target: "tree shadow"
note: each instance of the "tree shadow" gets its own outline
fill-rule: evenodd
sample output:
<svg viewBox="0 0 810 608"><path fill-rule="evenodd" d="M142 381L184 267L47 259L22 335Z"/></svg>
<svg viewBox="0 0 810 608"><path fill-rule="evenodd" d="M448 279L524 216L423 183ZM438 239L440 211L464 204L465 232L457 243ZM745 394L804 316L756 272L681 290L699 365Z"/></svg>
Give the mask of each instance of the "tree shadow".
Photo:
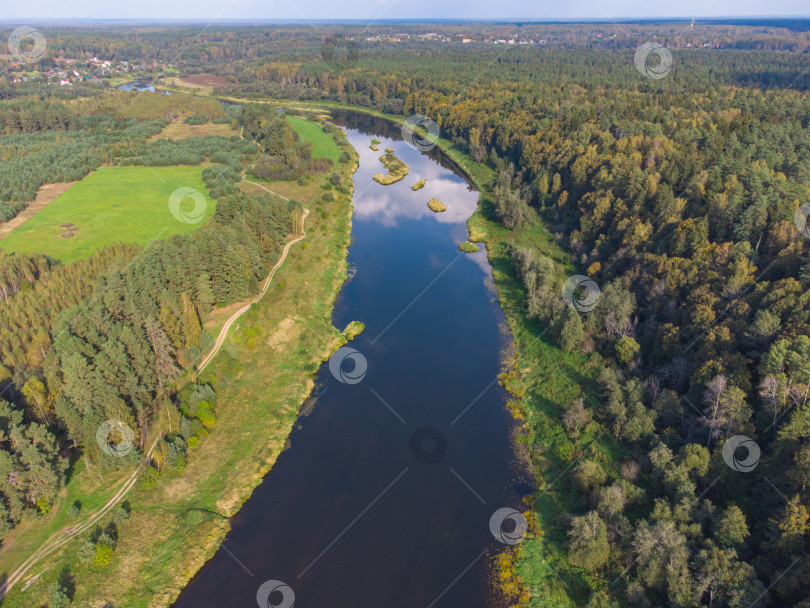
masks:
<svg viewBox="0 0 810 608"><path fill-rule="evenodd" d="M75 473L76 467L79 461L81 454L79 450L73 449L75 450L70 450L70 454L67 467L65 471L65 478L64 485L67 486L70 482L72 478Z"/></svg>
<svg viewBox="0 0 810 608"><path fill-rule="evenodd" d="M59 585L72 603L76 590L75 578L71 572L69 566L65 565L62 569L57 580Z"/></svg>

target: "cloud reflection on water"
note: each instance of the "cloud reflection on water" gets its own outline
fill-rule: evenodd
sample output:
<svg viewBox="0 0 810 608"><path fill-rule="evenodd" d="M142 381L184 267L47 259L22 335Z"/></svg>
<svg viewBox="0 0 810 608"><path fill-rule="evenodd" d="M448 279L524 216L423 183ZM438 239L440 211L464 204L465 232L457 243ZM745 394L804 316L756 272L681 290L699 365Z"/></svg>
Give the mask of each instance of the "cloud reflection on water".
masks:
<svg viewBox="0 0 810 608"><path fill-rule="evenodd" d="M435 160L408 147L403 141L383 140L376 152L369 148L371 137L357 134L349 139L360 154L360 168L355 177L354 213L356 218L363 221L377 221L385 227L396 227L399 219L417 220L431 216L438 222L449 224L463 224L476 209L478 196L465 181L442 167ZM410 166L410 174L401 181L388 186L383 186L372 181L373 174L385 171L379 158L388 147L395 149L395 155ZM445 212L435 213L426 206L430 198L439 198L448 207ZM412 191L411 186L421 179L426 179L426 186L418 191Z"/></svg>

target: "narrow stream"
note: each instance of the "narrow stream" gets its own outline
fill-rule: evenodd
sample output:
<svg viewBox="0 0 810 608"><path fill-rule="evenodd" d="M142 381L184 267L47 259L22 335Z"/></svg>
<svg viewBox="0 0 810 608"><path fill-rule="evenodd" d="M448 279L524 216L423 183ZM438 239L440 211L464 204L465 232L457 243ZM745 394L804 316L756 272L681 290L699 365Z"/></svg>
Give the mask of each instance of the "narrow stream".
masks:
<svg viewBox="0 0 810 608"><path fill-rule="evenodd" d="M457 246L467 238L466 219L475 211L478 195L436 150L427 155L410 147L389 123L359 114L336 114L334 121L344 127L361 160L355 181L353 237L349 252L350 275L337 300L332 322L341 329L354 319L364 322L367 330L348 345L360 353L344 358L342 366L323 364L316 377L315 408L297 422L287 449L235 518L224 545L175 602L177 608L257 607L257 592L265 581L282 581L290 589L264 585L264 606L290 607L293 596L296 608L475 608L502 604L489 579L491 559L506 547L490 532L490 517L501 507L520 508L520 496L531 491L513 450L513 423L505 407L507 395L497 383L500 353L510 339L494 290L485 251L466 255ZM371 178L384 169L379 158L389 146L410 168L410 175L395 185L381 186ZM434 196L444 201L448 211L435 214L425 205ZM369 149L372 137L382 141L377 152ZM427 186L415 192L410 187L421 178Z"/></svg>

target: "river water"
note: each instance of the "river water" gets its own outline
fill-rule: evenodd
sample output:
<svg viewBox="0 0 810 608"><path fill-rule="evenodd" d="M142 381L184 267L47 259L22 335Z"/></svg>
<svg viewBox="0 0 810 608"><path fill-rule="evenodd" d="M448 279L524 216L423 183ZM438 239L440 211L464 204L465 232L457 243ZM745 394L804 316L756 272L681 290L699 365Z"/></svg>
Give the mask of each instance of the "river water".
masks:
<svg viewBox="0 0 810 608"><path fill-rule="evenodd" d="M496 382L502 349L510 342L483 247L477 254L462 253L457 245L467 239L466 220L475 210L478 195L436 150L427 155L408 146L389 123L358 114L336 114L334 120L345 128L360 158L355 184L352 242L349 250L350 280L343 285L332 316L335 327L342 328L355 319L364 322L367 330L348 345L360 354L351 354L339 365L323 364L316 377L315 409L299 418L286 450L234 519L223 548L202 569L175 603L176 608L289 607L294 596L296 608L475 608L503 604L490 581L491 559L506 547L490 531L490 516L502 507L520 508L521 496L531 491L513 448L513 421L505 409L507 394ZM388 146L410 167L410 175L396 185L380 186L371 177L384 168L378 158ZM435 196L447 205L446 212L435 214L425 204ZM418 179L426 179L427 187L415 192L410 188ZM381 141L378 153L369 148L372 137Z"/></svg>

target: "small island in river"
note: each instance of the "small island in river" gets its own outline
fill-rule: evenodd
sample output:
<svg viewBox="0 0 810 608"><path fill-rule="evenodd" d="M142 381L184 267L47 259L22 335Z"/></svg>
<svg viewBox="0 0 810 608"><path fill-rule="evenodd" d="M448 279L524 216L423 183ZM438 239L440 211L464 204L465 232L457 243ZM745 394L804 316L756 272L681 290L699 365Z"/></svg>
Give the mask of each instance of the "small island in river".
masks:
<svg viewBox="0 0 810 608"><path fill-rule="evenodd" d="M427 204L429 208L433 211L437 213L446 211L446 205L442 201L437 198L432 198Z"/></svg>
<svg viewBox="0 0 810 608"><path fill-rule="evenodd" d="M403 162L394 155L392 150L389 148L384 155L380 156L380 160L387 170L387 174L377 173L373 176L374 180L383 185L390 185L400 181L406 177L409 173L409 166Z"/></svg>

